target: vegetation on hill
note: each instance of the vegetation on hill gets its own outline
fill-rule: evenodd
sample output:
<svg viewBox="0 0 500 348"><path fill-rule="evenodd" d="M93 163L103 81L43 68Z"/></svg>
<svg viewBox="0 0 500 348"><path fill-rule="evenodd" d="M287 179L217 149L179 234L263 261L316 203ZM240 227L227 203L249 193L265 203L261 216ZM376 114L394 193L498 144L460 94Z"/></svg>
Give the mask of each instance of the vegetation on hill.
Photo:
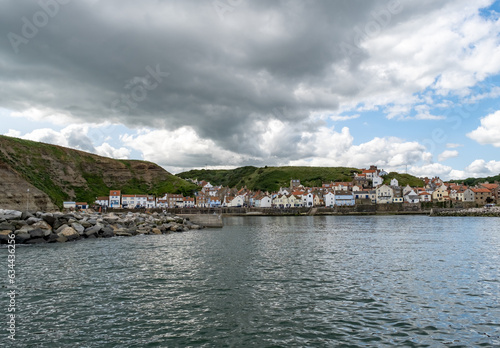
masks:
<svg viewBox="0 0 500 348"><path fill-rule="evenodd" d="M338 181L351 181L355 172L359 173L361 171L355 168L337 167L267 167L259 168L250 166L227 170L193 170L177 174L180 178L203 180L207 181L214 185L220 185L239 188L246 186L249 190L277 191L281 187L289 187L291 179L299 179L303 185L313 187L321 186L323 182Z"/></svg>
<svg viewBox="0 0 500 348"><path fill-rule="evenodd" d="M490 183L494 183L495 181L500 182L500 174L498 175L489 177L481 178L469 178L462 180L451 180L450 182L461 184L464 184L468 186L473 186L477 185L481 183L489 182Z"/></svg>
<svg viewBox="0 0 500 348"><path fill-rule="evenodd" d="M132 160L117 160L59 146L4 136L0 136L0 162L10 167L28 182L47 194L55 205L62 207L62 201L71 200L93 202L97 196L108 196L110 190L119 190L127 194L151 194L162 195L166 193L182 193L186 195L192 194L196 190L197 186L169 173L154 163ZM26 188L18 188L25 192Z"/></svg>
<svg viewBox="0 0 500 348"><path fill-rule="evenodd" d="M395 179L399 180L398 181L399 186L404 186L409 185L412 187L422 187L424 186L424 182L420 179L416 177L409 174L402 174L395 172L390 172L389 174L383 177L384 179L383 183L389 185L391 180L395 178Z"/></svg>

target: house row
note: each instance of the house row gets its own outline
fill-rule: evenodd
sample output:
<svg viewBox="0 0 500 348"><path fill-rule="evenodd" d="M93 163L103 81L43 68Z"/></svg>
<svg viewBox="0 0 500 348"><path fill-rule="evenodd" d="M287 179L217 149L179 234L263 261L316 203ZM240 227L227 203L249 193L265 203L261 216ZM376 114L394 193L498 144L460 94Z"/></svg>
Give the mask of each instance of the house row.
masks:
<svg viewBox="0 0 500 348"><path fill-rule="evenodd" d="M372 165L369 169L364 169L354 175L353 181L347 182L335 182L323 183L321 187L304 187L298 179L291 179L289 187L282 187L276 192L251 191L244 188L238 189L219 186L215 186L206 181L193 181L202 188L192 197L185 197L181 194L166 194L161 197L143 194L123 194L118 190L112 190L108 197L97 197L96 204L112 208L186 208L197 207L204 208L237 207L281 208L352 206L358 204L387 204L402 203L415 204L431 202L464 202L482 205L489 203L496 203L500 194L500 187L498 183L486 183L473 187L457 184L443 182L440 178L421 178L424 183L424 187L399 186L398 180L392 179L389 184L383 184L383 179L388 173Z"/></svg>

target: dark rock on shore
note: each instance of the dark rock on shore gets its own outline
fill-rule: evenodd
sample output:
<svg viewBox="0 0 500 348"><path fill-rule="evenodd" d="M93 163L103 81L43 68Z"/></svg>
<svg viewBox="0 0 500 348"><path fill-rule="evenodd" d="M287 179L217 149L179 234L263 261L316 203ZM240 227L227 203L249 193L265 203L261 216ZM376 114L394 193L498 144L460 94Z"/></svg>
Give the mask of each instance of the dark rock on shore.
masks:
<svg viewBox="0 0 500 348"><path fill-rule="evenodd" d="M0 244L8 243L9 235L14 234L16 243L25 244L31 244L63 242L92 238L129 237L141 234L158 235L176 232L183 232L193 229L197 230L204 227L194 224L187 219L166 213L139 213L103 214L91 212L83 213L38 212L34 214L25 213L13 210L0 210Z"/></svg>

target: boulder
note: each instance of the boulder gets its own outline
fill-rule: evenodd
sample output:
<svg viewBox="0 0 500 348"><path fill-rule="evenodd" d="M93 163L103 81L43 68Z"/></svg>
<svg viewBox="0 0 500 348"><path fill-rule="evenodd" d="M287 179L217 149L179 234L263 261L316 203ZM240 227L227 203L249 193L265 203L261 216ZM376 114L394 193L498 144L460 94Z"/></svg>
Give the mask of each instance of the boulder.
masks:
<svg viewBox="0 0 500 348"><path fill-rule="evenodd" d="M52 225L53 229L57 230L59 228L64 225L66 225L68 221L65 219L61 217L62 218L57 218Z"/></svg>
<svg viewBox="0 0 500 348"><path fill-rule="evenodd" d="M66 237L58 235L57 240L56 238L56 242L63 243L68 241L68 239Z"/></svg>
<svg viewBox="0 0 500 348"><path fill-rule="evenodd" d="M76 232L80 234L80 235L84 233L85 229L81 224L77 222L73 222L71 225L72 228L75 229Z"/></svg>
<svg viewBox="0 0 500 348"><path fill-rule="evenodd" d="M115 231L114 235L115 234L117 236L122 236L129 237L133 235L129 233L124 231Z"/></svg>
<svg viewBox="0 0 500 348"><path fill-rule="evenodd" d="M29 232L30 236L35 239L38 238L44 238L46 236L45 232L41 229L39 228L37 228L30 231Z"/></svg>
<svg viewBox="0 0 500 348"><path fill-rule="evenodd" d="M66 225L68 224L64 224L62 225L56 229L55 228L55 233L59 234L61 231L70 226Z"/></svg>
<svg viewBox="0 0 500 348"><path fill-rule="evenodd" d="M26 240L26 244L40 244L48 242L43 238L33 238L35 239L31 239L27 241Z"/></svg>
<svg viewBox="0 0 500 348"><path fill-rule="evenodd" d="M112 228L108 226L104 226L101 230L101 231L100 235L104 238L114 237L114 232Z"/></svg>
<svg viewBox="0 0 500 348"><path fill-rule="evenodd" d="M51 233L46 239L48 243L53 243L58 241L59 236L55 233Z"/></svg>
<svg viewBox="0 0 500 348"><path fill-rule="evenodd" d="M150 231L154 234L158 234L156 235L162 234L161 230L158 228L154 228Z"/></svg>
<svg viewBox="0 0 500 348"><path fill-rule="evenodd" d="M59 237L64 237L69 241L77 239L81 236L79 234L74 228L67 226L57 233Z"/></svg>
<svg viewBox="0 0 500 348"><path fill-rule="evenodd" d="M89 221L82 220L81 222L80 220L80 224L85 228L88 228L93 226L94 225L88 222Z"/></svg>
<svg viewBox="0 0 500 348"><path fill-rule="evenodd" d="M17 235L16 233L15 239L16 243L23 244L21 243L26 243L30 238L31 240L31 235L28 233L18 233Z"/></svg>
<svg viewBox="0 0 500 348"><path fill-rule="evenodd" d="M8 244L8 241L12 238L8 237L13 233L11 230L3 230L1 231L0 232L0 244Z"/></svg>
<svg viewBox="0 0 500 348"><path fill-rule="evenodd" d="M46 237L52 233L52 228L46 221L42 220L32 225L32 227L37 228L38 228L44 231Z"/></svg>
<svg viewBox="0 0 500 348"><path fill-rule="evenodd" d="M103 217L103 220L109 223L109 224L113 224L117 222L119 219L119 217L114 215L111 215Z"/></svg>
<svg viewBox="0 0 500 348"><path fill-rule="evenodd" d="M15 230L15 226L12 224L7 222L3 222L1 223L0 224L0 230L8 230L13 231Z"/></svg>
<svg viewBox="0 0 500 348"><path fill-rule="evenodd" d="M93 226L88 228L84 230L84 235L88 237L93 236L95 236L101 229L101 227L99 226Z"/></svg>
<svg viewBox="0 0 500 348"><path fill-rule="evenodd" d="M53 226L56 219L53 215L54 214L48 213L44 213L46 214L42 214L41 217L43 220L51 226Z"/></svg>
<svg viewBox="0 0 500 348"><path fill-rule="evenodd" d="M10 220L21 219L23 215L24 214L20 211L16 210L8 210L0 209L0 219Z"/></svg>
<svg viewBox="0 0 500 348"><path fill-rule="evenodd" d="M26 221L27 224L29 225L33 225L35 223L40 221L40 219L36 217L29 217Z"/></svg>

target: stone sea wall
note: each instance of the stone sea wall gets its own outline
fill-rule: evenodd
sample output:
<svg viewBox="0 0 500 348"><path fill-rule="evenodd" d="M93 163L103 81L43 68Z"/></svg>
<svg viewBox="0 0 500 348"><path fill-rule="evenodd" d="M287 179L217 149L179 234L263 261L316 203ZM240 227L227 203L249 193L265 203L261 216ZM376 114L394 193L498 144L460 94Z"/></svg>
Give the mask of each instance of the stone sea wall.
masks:
<svg viewBox="0 0 500 348"><path fill-rule="evenodd" d="M456 209L432 209L430 215L433 216L471 216L496 217L500 217L500 207L482 207L480 208Z"/></svg>
<svg viewBox="0 0 500 348"><path fill-rule="evenodd" d="M167 213L122 213L118 214L112 213L108 214L92 213L65 213L57 212L53 213L43 212L29 213L13 210L0 210L0 244L7 244L10 235L14 234L16 243L23 244L30 244L64 242L82 239L97 238L107 238L117 236L134 236L140 234L167 234L173 232L182 232L203 227L193 223L187 219Z"/></svg>

